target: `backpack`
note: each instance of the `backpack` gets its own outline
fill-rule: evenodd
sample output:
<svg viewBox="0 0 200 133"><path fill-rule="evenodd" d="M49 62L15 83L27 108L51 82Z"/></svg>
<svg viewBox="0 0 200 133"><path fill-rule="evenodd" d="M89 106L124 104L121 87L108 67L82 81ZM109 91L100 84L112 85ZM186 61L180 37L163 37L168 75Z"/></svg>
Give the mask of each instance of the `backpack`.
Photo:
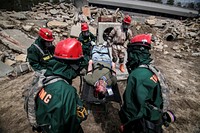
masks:
<svg viewBox="0 0 200 133"><path fill-rule="evenodd" d="M27 87L23 93L24 101L24 108L26 112L28 120L32 127L36 128L39 127L39 126L36 120L36 104L35 99L36 101L37 96L41 89L48 85L56 82L60 80L64 80L67 83L65 80L57 76L51 76L45 77L44 72L45 74L46 70L40 70L42 71L37 71L35 72L33 80L30 86Z"/></svg>
<svg viewBox="0 0 200 133"><path fill-rule="evenodd" d="M142 67L147 68L154 73L157 77L161 87L161 91L163 100L163 110L161 112L167 111L168 110L169 102L169 89L168 85L167 85L164 77L162 73L156 68L151 64L149 65L141 65L138 67ZM155 109L156 109L156 107L152 107ZM152 104L151 106L153 106ZM159 110L158 108L157 110Z"/></svg>

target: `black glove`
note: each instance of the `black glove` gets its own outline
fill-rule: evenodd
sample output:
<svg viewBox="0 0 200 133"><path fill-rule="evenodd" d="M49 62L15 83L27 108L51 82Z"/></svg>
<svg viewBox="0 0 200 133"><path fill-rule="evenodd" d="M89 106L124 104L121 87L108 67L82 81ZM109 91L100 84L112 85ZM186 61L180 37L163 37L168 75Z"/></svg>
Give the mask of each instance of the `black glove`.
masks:
<svg viewBox="0 0 200 133"><path fill-rule="evenodd" d="M168 127L171 122L175 122L176 121L176 117L174 113L171 111L169 110L165 112L164 111L162 116L163 124L165 127Z"/></svg>

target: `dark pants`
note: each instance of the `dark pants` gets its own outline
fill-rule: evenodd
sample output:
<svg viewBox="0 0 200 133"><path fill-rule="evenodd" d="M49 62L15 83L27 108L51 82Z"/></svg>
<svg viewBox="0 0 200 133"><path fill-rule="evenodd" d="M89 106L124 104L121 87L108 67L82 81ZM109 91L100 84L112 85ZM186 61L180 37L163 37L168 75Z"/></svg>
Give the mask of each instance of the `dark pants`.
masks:
<svg viewBox="0 0 200 133"><path fill-rule="evenodd" d="M84 132L81 126L80 127L80 128L77 133L84 133Z"/></svg>
<svg viewBox="0 0 200 133"><path fill-rule="evenodd" d="M140 119L139 119L133 122L131 122L125 126L124 127L124 132L122 133L161 133L163 132L162 129L161 123L156 124L156 123L149 121L146 120L142 118Z"/></svg>

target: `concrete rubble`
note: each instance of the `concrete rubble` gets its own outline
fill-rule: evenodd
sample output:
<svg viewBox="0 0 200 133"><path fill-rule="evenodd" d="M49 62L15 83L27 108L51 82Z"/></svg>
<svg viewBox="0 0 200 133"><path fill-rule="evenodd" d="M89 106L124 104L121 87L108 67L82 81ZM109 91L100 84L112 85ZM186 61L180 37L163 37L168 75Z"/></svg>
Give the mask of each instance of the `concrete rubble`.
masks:
<svg viewBox="0 0 200 133"><path fill-rule="evenodd" d="M7 75L14 70L13 67L12 67L8 65L7 65L1 61L0 62L0 77L2 77L6 75Z"/></svg>
<svg viewBox="0 0 200 133"><path fill-rule="evenodd" d="M52 4L48 2L44 2L34 6L31 11L16 12L14 11L0 11L0 69L0 77L5 75L9 73L15 69L15 71L19 76L19 65L23 66L23 72L27 72L31 70L29 66L23 64L26 64L26 50L34 41L37 36L37 32L40 27L46 27L51 29L55 38L54 43L55 44L59 41L68 37L73 37L77 38L81 30L81 22L88 22L90 30L95 36L97 32L98 17L103 16L111 16L115 17L117 22L122 22L124 15L122 11L119 8L115 10L109 10L105 8L101 8L85 6L81 8L83 10L79 11L73 4L66 3ZM200 18L195 18L191 20L187 19L185 20L163 19L155 17L156 16L144 17L132 16L132 22L130 27L134 35L142 33L150 33L154 36L153 50L162 52L165 54L172 54L173 57L178 58L183 58L182 52L188 53L188 56L199 57L200 37ZM169 53L168 50L169 48L174 50L175 53ZM176 45L172 46L165 42L170 42ZM9 70L2 70L2 68L6 68Z"/></svg>
<svg viewBox="0 0 200 133"><path fill-rule="evenodd" d="M25 34L21 31L17 29L5 29L7 30L0 31L0 38L3 44L7 46L11 49L22 53L26 53L27 52L27 48L31 45L29 44L34 42L34 40L30 38Z"/></svg>

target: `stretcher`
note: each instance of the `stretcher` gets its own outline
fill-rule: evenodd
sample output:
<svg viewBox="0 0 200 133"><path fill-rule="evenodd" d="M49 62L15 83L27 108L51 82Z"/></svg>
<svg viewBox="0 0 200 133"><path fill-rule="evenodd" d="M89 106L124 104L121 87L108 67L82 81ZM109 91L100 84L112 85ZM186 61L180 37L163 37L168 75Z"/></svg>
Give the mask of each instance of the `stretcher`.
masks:
<svg viewBox="0 0 200 133"><path fill-rule="evenodd" d="M80 91L80 94L81 98L87 107L89 113L90 111L95 112L102 112L106 113L107 111L107 104L112 101L120 104L121 107L121 101L122 103L121 97L119 91L118 85L117 84L113 86L112 87L113 95L110 95L106 94L105 98L101 99L99 99L95 97L94 96L94 87L88 84L84 81L83 80L83 84L82 87ZM100 107L101 109L97 108Z"/></svg>

